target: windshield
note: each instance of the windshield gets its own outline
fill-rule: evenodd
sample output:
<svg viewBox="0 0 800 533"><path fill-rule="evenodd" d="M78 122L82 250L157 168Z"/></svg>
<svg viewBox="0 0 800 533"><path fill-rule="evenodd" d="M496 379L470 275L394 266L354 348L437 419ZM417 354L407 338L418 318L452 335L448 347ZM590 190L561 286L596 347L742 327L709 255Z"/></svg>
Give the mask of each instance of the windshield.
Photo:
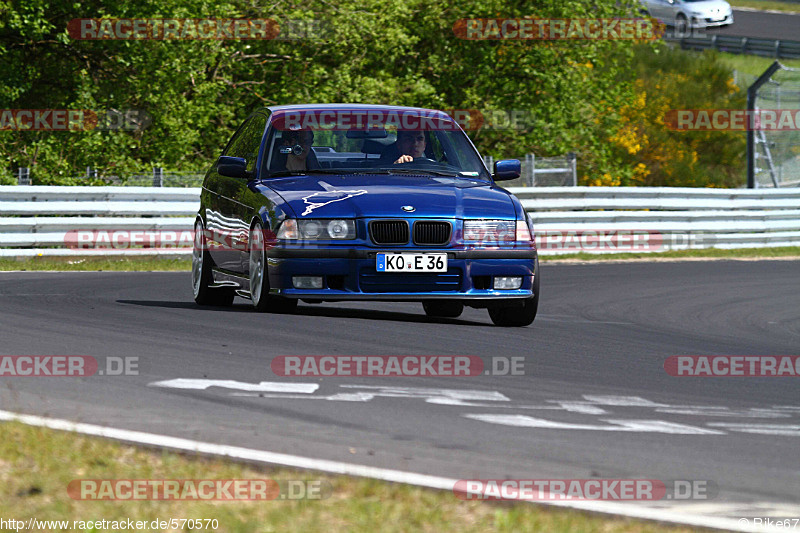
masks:
<svg viewBox="0 0 800 533"><path fill-rule="evenodd" d="M491 179L481 159L464 132L450 120L432 125L415 123L410 125L420 129L405 129L402 124L382 124L358 129L351 127L324 128L320 127L293 128L285 121L274 121L267 140L267 156L264 161L267 177L291 174L309 173L358 174L368 173L434 175L485 179Z"/></svg>

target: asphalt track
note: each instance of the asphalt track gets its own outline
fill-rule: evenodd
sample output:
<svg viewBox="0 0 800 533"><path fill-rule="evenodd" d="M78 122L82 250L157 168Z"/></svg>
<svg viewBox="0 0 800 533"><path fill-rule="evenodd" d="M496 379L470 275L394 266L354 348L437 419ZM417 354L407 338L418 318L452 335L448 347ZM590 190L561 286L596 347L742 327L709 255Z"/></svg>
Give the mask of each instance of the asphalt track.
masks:
<svg viewBox="0 0 800 533"><path fill-rule="evenodd" d="M764 39L775 39L800 41L800 15L796 14L755 11L734 9L734 24L722 27L710 28L702 30L711 35L716 34L720 35L739 36ZM800 2L795 10L800 13Z"/></svg>
<svg viewBox="0 0 800 533"><path fill-rule="evenodd" d="M704 261L574 265L543 263L540 314L532 326L515 330L493 327L485 310L467 309L460 319L428 320L417 303L301 304L296 315L256 314L243 299L229 309L199 308L192 302L188 273L0 272L0 355L90 355L102 361L107 357L139 357L139 375L76 377L0 377L0 409L203 441L460 479L629 478L704 480L719 491L711 501L656 502L679 513L724 517L800 517L800 391L798 378L680 378L668 376L662 365L670 355L800 355L800 261ZM432 355L478 355L488 363L491 357L524 357L524 375L461 377L359 377L283 378L270 371L270 360L279 355ZM231 380L240 384L186 390L152 384L177 379ZM320 385L315 392L275 392L274 387L302 383ZM270 392L247 392L243 384L276 383Z"/></svg>

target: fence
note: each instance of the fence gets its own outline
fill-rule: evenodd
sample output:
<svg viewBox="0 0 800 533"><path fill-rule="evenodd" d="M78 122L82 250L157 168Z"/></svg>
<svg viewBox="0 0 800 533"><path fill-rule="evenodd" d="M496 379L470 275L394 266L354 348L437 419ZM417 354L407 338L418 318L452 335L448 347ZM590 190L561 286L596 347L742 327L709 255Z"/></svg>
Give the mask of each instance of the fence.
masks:
<svg viewBox="0 0 800 533"><path fill-rule="evenodd" d="M540 252L544 255L584 251L592 253L641 252L693 248L732 248L800 246L800 189L720 189L585 187L520 187L511 189L533 218ZM199 188L0 186L0 257L46 256L190 254L194 219L199 207ZM149 233L174 232L180 234L175 240L177 247L159 249L114 247L113 231L128 235L133 231ZM77 230L105 230L111 236L107 246L92 250L70 248L67 244L69 233Z"/></svg>
<svg viewBox="0 0 800 533"><path fill-rule="evenodd" d="M700 50L715 49L719 51L740 54L758 55L780 59L793 59L800 58L800 41L764 39L736 36L718 35L713 35L682 37L665 37L669 40L677 42L683 49Z"/></svg>
<svg viewBox="0 0 800 533"><path fill-rule="evenodd" d="M0 186L0 256L35 256L39 255L58 256L97 254L103 255L140 254L190 254L190 248L172 250L124 249L111 247L97 250L78 250L67 247L67 236L76 230L138 231L155 232L168 231L183 232L192 230L195 216L199 208L199 188L187 188L56 186Z"/></svg>
<svg viewBox="0 0 800 533"><path fill-rule="evenodd" d="M783 187L800 185L800 131L796 128L789 130L759 129L747 129L747 152L748 188L764 187ZM800 69L786 67L776 60L747 90L747 108L754 110L760 109L769 110L788 110L794 114L800 107Z"/></svg>
<svg viewBox="0 0 800 533"><path fill-rule="evenodd" d="M99 177L96 169L87 166L86 173L82 176L73 179L78 180L85 180L93 182L99 179L105 181L110 185L115 186L158 187L200 187L204 178L204 173L184 172L165 172L163 168L154 167L151 174L132 174L124 176L118 176L114 175ZM17 172L18 185L31 185L30 169L26 167L18 167Z"/></svg>
<svg viewBox="0 0 800 533"><path fill-rule="evenodd" d="M526 154L521 161L521 175L519 179L503 182L504 187L577 186L577 158L575 153L570 152L564 156L550 157L537 157L533 154ZM484 161L487 167L492 171L494 160L493 156L485 156Z"/></svg>

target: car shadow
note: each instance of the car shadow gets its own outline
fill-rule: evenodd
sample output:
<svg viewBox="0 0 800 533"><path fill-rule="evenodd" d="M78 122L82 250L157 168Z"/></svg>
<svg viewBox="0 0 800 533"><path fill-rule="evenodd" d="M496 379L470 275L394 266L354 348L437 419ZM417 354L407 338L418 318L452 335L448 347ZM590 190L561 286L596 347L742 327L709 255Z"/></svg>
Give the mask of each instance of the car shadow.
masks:
<svg viewBox="0 0 800 533"><path fill-rule="evenodd" d="M380 320L397 321L419 323L436 323L462 325L484 326L491 325L481 322L456 318L448 318L430 317L426 315L420 310L420 314L394 311L387 311L372 309L362 309L327 307L322 307L315 304L313 305L299 305L295 315L318 316L340 318L349 318L373 320Z"/></svg>
<svg viewBox="0 0 800 533"><path fill-rule="evenodd" d="M303 316L311 316L373 320L395 321L417 323L431 323L478 326L492 326L488 323L458 318L449 318L429 317L420 310L420 314L394 311L387 311L372 309L359 309L335 307L322 306L318 304L305 305L300 304L292 315ZM236 303L230 307L220 306L200 306L192 301L127 300L116 300L117 303L131 305L178 309L192 309L217 312L255 313L249 303Z"/></svg>
<svg viewBox="0 0 800 533"><path fill-rule="evenodd" d="M236 305L228 307L222 306L200 306L192 301L175 301L141 300L116 300L117 303L131 305L135 305L149 307L154 307L180 309L191 309L211 311L230 312L245 312L249 310L246 306L240 305Z"/></svg>

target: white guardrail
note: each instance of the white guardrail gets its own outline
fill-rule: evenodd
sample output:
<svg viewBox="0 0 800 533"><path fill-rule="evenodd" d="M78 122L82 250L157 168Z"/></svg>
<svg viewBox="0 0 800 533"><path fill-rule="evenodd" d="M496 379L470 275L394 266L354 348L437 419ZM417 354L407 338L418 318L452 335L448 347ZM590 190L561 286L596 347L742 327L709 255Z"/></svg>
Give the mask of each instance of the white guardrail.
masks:
<svg viewBox="0 0 800 533"><path fill-rule="evenodd" d="M538 248L542 255L584 252L595 253L646 252L696 248L732 248L800 246L800 188L758 189L642 188L607 187L523 187L511 189L534 220ZM188 255L191 251L193 221L198 210L200 188L23 186L0 186L0 256L11 257L40 256L131 255ZM93 243L87 244L75 235L82 231L95 233ZM140 242L151 242L153 234L165 245L154 248L141 247Z"/></svg>

